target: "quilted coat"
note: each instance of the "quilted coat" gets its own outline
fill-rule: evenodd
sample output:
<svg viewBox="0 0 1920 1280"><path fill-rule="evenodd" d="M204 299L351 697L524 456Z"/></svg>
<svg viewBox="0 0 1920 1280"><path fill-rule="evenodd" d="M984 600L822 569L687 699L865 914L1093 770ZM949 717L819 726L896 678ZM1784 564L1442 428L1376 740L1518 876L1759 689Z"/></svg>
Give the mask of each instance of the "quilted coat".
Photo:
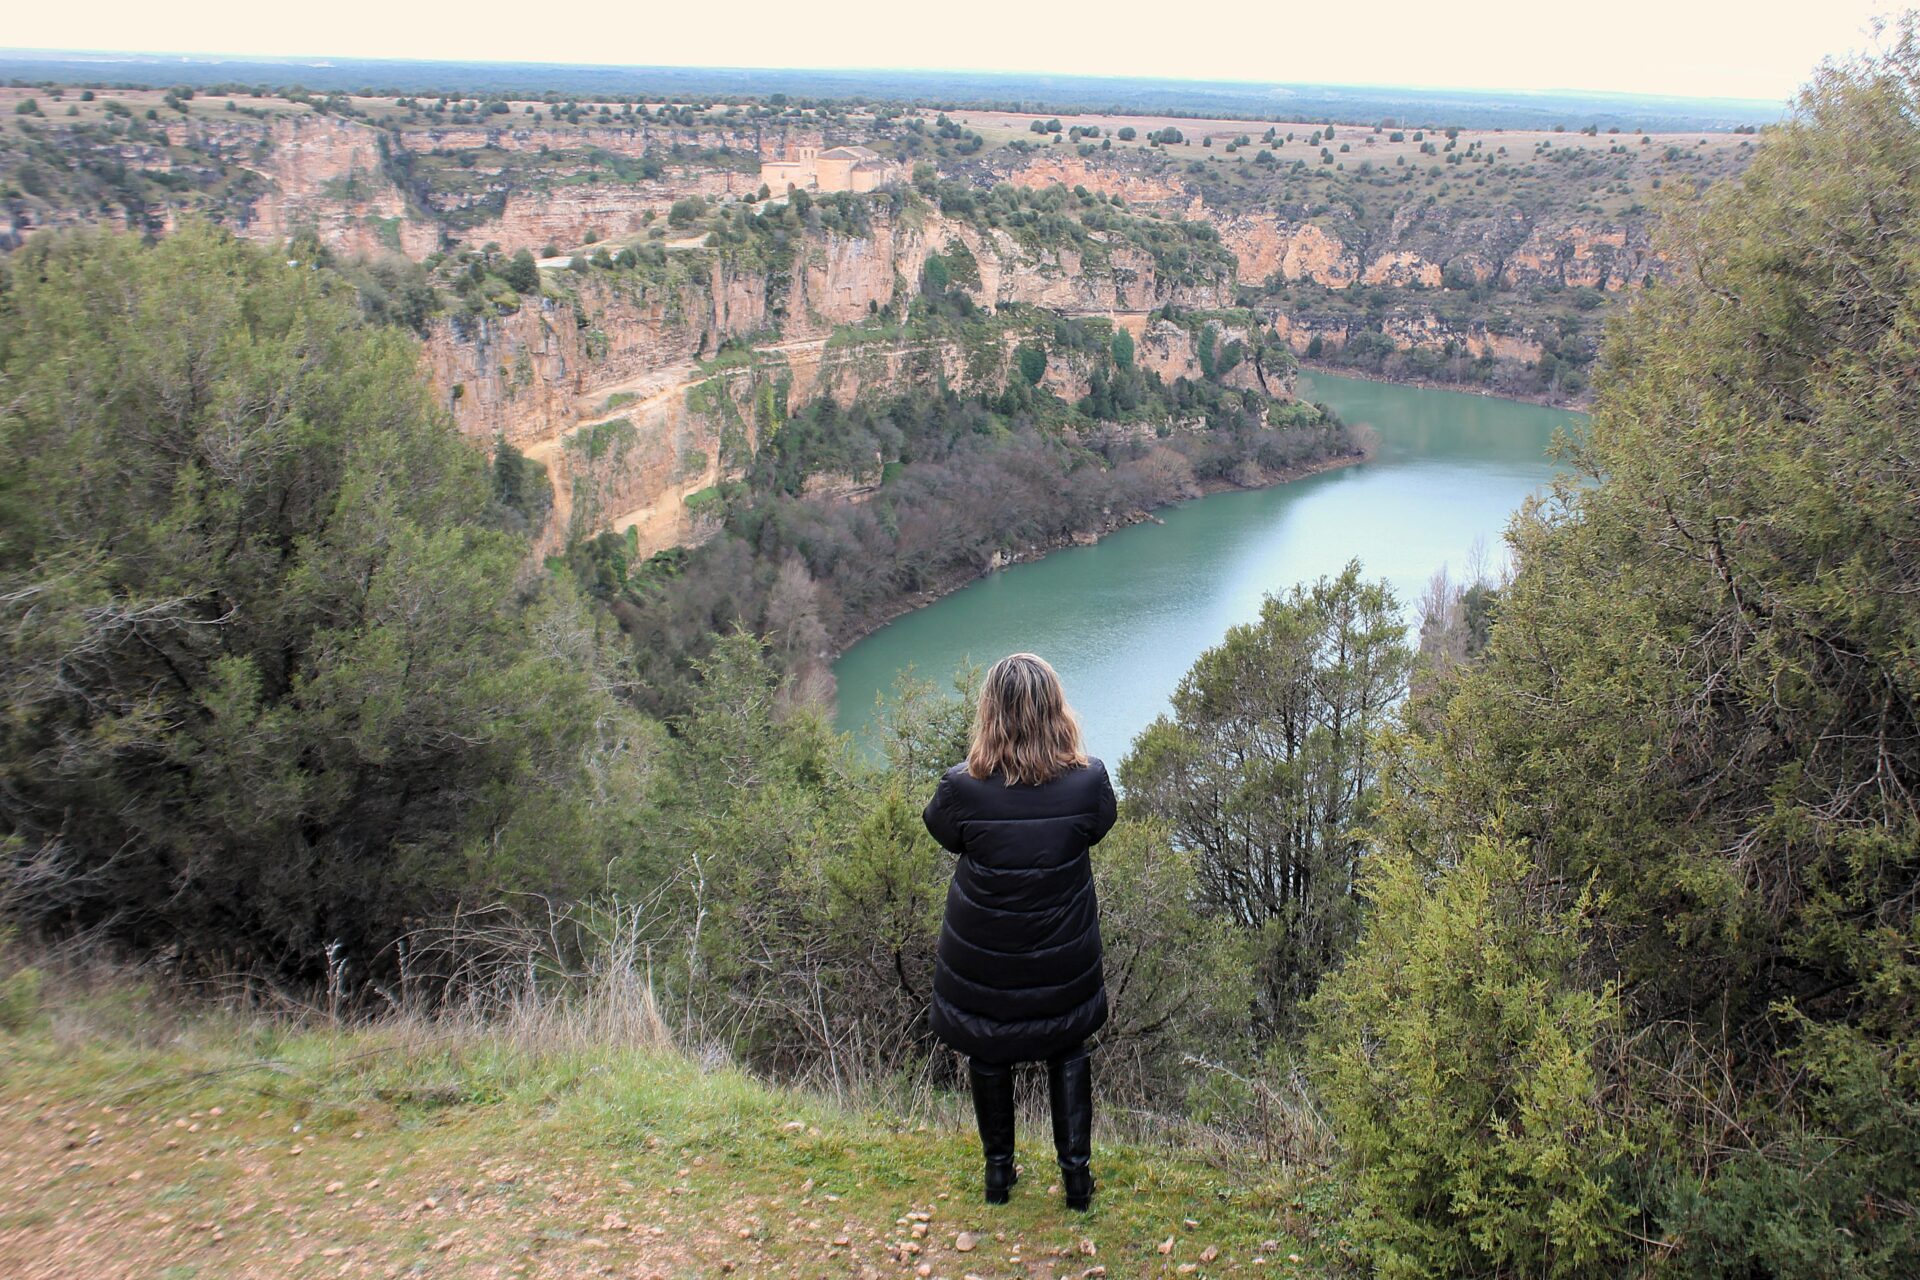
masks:
<svg viewBox="0 0 1920 1280"><path fill-rule="evenodd" d="M930 1015L931 1028L948 1046L988 1063L1038 1061L1069 1049L1101 1027L1108 1015L1097 904L1089 853L1116 822L1116 798L1104 764L1096 758L1041 785L1007 786L998 774L977 780L960 764L945 772L922 816L930 833L959 858L950 884L937 951Z"/></svg>

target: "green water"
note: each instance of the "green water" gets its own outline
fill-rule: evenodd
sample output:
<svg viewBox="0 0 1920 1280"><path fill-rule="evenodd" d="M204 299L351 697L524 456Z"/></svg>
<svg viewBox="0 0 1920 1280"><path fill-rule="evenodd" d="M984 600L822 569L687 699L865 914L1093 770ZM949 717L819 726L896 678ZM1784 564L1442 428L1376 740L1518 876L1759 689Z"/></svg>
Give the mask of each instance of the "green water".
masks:
<svg viewBox="0 0 1920 1280"><path fill-rule="evenodd" d="M1513 510L1553 474L1546 451L1555 428L1579 423L1579 414L1500 399L1314 374L1302 392L1377 432L1380 448L1369 462L1263 490L1226 492L1159 511L1165 523L1133 525L1090 546L1065 549L988 576L881 629L849 649L836 663L839 727L864 738L881 695L904 667L943 681L965 660L984 665L1011 651L1031 650L1057 667L1083 723L1089 752L1113 762L1124 756L1134 736L1166 708L1168 696L1196 657L1231 626L1255 618L1263 595L1334 572L1356 556L1368 577L1391 581L1409 615L1435 571L1445 566L1459 577L1479 543L1490 564L1505 554L1501 534Z"/></svg>

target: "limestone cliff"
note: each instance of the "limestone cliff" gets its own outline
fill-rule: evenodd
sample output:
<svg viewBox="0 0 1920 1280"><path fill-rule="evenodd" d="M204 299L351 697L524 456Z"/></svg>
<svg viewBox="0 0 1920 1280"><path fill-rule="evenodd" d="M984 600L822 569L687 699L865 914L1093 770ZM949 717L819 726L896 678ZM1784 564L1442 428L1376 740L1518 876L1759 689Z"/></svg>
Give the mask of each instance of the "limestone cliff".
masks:
<svg viewBox="0 0 1920 1280"><path fill-rule="evenodd" d="M674 250L653 270L550 271L545 291L506 316L444 316L427 338L424 357L433 383L463 432L480 443L504 438L548 466L556 491L556 517L541 541L555 550L569 534L603 527L636 528L644 551L697 540L706 532L687 498L739 473L771 408L770 387L792 410L823 394L846 400L867 391L917 383L997 390L1009 375L1011 349L1030 333L1050 334L1049 312L1108 317L1140 334L1139 361L1168 379L1200 373L1190 329L1148 317L1164 306L1218 310L1232 303L1232 267L1164 273L1154 254L1119 235L1072 245L1025 242L1012 234L911 205L897 214L881 201L863 234L810 233L778 263L720 248ZM965 349L862 323L905 303L935 252L970 265L959 288L981 309L1013 317L990 348ZM1087 393L1086 373L1064 358L1048 367L1048 388L1071 400ZM750 344L721 354L729 340ZM1032 325L1017 319L1036 308Z"/></svg>
<svg viewBox="0 0 1920 1280"><path fill-rule="evenodd" d="M383 131L328 115L279 116L267 123L243 117L230 121L192 117L170 124L166 130L174 146L186 145L264 178L266 188L236 221L235 231L252 239L280 243L300 231L313 231L327 246L346 253L402 252L419 259L439 246L439 230L412 217L406 197L385 173L382 151L387 136Z"/></svg>
<svg viewBox="0 0 1920 1280"><path fill-rule="evenodd" d="M1584 287L1615 291L1637 286L1660 266L1646 227L1601 221L1555 220L1537 222L1512 211L1483 217L1450 216L1417 209L1401 210L1384 233L1373 233L1337 216L1305 221L1288 213L1214 216L1202 210L1240 262L1242 281L1256 286L1270 282L1306 282L1341 291L1356 283L1437 289L1444 283L1475 284L1496 283L1505 288Z"/></svg>
<svg viewBox="0 0 1920 1280"><path fill-rule="evenodd" d="M1232 305L1231 271L1168 278L1150 252L1118 237L1092 254L1073 248L1023 243L1007 232L921 210L896 215L877 209L868 235L810 235L796 248L790 268L775 272L704 249L675 250L671 280L613 271L555 274L556 295L527 300L513 315L479 318L460 313L437 322L426 344L428 369L463 431L479 440L502 436L517 443L544 438L576 421L579 406L735 339L777 329L782 346L823 340L839 326L855 324L908 295L933 253L969 255L976 277L959 284L979 306L996 310L1020 304L1077 315L1141 314L1169 305L1210 310Z"/></svg>
<svg viewBox="0 0 1920 1280"><path fill-rule="evenodd" d="M1276 314L1272 330L1299 355L1308 354L1317 338L1327 354L1341 350L1360 332L1382 332L1399 350L1442 350L1451 345L1471 360L1489 358L1526 364L1538 361L1544 352L1539 336L1530 327L1504 331L1486 321L1452 322L1428 310L1402 312L1384 317L1377 327L1362 324L1347 316L1309 311Z"/></svg>

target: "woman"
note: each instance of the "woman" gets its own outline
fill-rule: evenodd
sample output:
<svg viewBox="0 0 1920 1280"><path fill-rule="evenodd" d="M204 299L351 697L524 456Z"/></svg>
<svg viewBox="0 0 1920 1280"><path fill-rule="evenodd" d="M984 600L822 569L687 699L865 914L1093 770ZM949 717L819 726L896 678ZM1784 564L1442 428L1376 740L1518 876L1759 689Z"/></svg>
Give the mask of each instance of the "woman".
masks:
<svg viewBox="0 0 1920 1280"><path fill-rule="evenodd" d="M1084 1040L1103 1025L1108 1015L1090 850L1115 823L1116 799L1103 763L1085 756L1076 719L1052 667L1033 654L1004 657L989 671L981 692L968 759L945 772L922 818L943 847L958 855L937 950L930 1020L935 1035L969 1057L970 1079L985 1156L985 1199L1004 1204L1016 1180L1013 1063L1045 1060L1056 1151L1068 1208L1087 1211L1094 1187L1090 1170L1091 1080Z"/></svg>

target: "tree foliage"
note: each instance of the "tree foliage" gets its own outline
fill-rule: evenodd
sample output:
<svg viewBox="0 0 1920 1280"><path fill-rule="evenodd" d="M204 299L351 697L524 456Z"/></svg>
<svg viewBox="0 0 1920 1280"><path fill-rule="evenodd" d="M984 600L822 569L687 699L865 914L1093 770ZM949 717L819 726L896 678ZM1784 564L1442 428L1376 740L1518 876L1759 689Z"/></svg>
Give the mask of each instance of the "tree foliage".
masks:
<svg viewBox="0 0 1920 1280"><path fill-rule="evenodd" d="M1520 572L1502 591L1484 655L1438 688L1405 745L1383 835L1383 867L1411 863L1420 876L1382 884L1359 955L1323 1004L1335 1063L1328 1090L1357 1159L1397 1146L1405 1189L1456 1184L1462 1161L1503 1160L1487 1140L1453 1153L1426 1145L1424 1129L1476 1072L1508 1098L1530 1086L1526 1056L1484 1057L1484 1035L1570 1034L1581 1026L1538 1006L1518 1023L1486 1008L1484 1031L1432 1037L1438 1072L1408 1086L1353 1064L1433 1013L1430 994L1392 975L1392 955L1439 953L1448 927L1435 905L1460 892L1484 841L1525 852L1516 887L1542 929L1589 903L1580 945L1512 962L1542 990L1618 996L1619 1020L1567 1040L1595 1084L1557 1093L1566 1140L1536 1154L1536 1170L1584 1168L1588 1178L1534 1182L1535 1221L1557 1225L1557 1250L1538 1264L1562 1274L1615 1275L1637 1257L1672 1273L1705 1276L1896 1276L1920 1253L1920 1003L1920 710L1920 506L1914 502L1920 409L1911 392L1920 314L1911 281L1920 246L1920 49L1910 21L1876 59L1824 69L1742 178L1675 206L1664 236L1677 271L1640 301L1611 338L1591 432L1572 457L1577 472L1513 526ZM1504 1266L1476 1203L1363 1181L1359 1215L1383 1262L1402 1256L1393 1241L1426 1239L1438 1262L1396 1268L1433 1276ZM1593 1164L1592 1141L1617 1132L1619 1159Z"/></svg>
<svg viewBox="0 0 1920 1280"><path fill-rule="evenodd" d="M1385 583L1364 583L1356 561L1336 577L1265 600L1258 621L1231 629L1221 644L1203 654L1173 692L1173 717L1161 716L1143 732L1121 770L1130 810L1168 823L1175 844L1193 855L1197 901L1208 911L1258 936L1263 999L1261 1021L1269 1031L1290 1031L1298 1005L1342 954L1359 926L1355 884L1362 847L1361 828L1370 815L1381 766L1373 741L1404 690L1411 661L1394 596Z"/></svg>
<svg viewBox="0 0 1920 1280"><path fill-rule="evenodd" d="M1352 1225L1382 1278L1477 1275L1583 1275L1620 1257L1625 1209L1615 1197L1607 1174L1626 1149L1620 1125L1597 1112L1598 1071L1591 1046L1612 1027L1617 1010L1612 990L1585 991L1573 970L1585 940L1590 903L1583 898L1556 915L1536 899L1523 846L1477 837L1436 885L1418 858L1397 850L1367 860L1364 878L1376 921L1354 960L1330 981L1329 1013L1319 1028L1319 1062L1363 1210Z"/></svg>
<svg viewBox="0 0 1920 1280"><path fill-rule="evenodd" d="M525 542L499 529L481 459L430 404L411 340L361 321L350 287L219 233L190 227L154 247L105 233L40 238L9 262L0 290L0 649L10 706L0 737L0 818L12 908L47 929L95 929L122 943L299 979L315 975L329 950L368 970L410 917L507 892L580 893L603 871L637 812L622 779L587 775L636 751L642 740L605 691L588 624L566 590L523 575Z"/></svg>

